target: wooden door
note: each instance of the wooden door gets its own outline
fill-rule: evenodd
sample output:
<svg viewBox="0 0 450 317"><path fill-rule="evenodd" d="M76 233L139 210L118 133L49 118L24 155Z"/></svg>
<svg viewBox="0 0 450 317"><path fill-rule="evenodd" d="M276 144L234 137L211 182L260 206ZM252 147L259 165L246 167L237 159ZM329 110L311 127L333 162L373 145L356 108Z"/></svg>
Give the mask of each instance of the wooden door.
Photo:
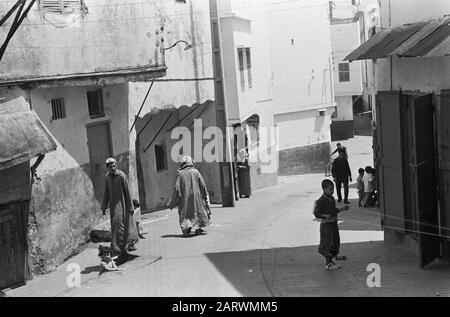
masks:
<svg viewBox="0 0 450 317"><path fill-rule="evenodd" d="M403 232L405 228L405 221L404 217L405 213L404 190L403 154L402 149L401 106L401 97L399 93L391 92L379 92L377 95L377 104L376 108L377 114L377 159L379 186L380 209L382 213L382 225L384 227Z"/></svg>
<svg viewBox="0 0 450 317"><path fill-rule="evenodd" d="M112 149L110 122L106 121L107 122L101 122L90 124L86 126L90 161L91 180L93 184L96 199L99 203L102 201L105 182L106 169L105 164L105 160L109 157L111 157L113 152Z"/></svg>
<svg viewBox="0 0 450 317"><path fill-rule="evenodd" d="M440 126L439 155L439 176L440 192L439 190L440 197L441 219L441 235L445 237L450 237L450 211L450 90L443 90L441 93L440 114L439 112ZM449 242L443 247L447 249L450 247L450 238L445 239ZM450 259L450 250L443 250L447 253Z"/></svg>
<svg viewBox="0 0 450 317"><path fill-rule="evenodd" d="M431 94L427 94L420 96L410 96L409 101L411 117L409 122L411 129L411 143L409 159L409 170L412 177L411 190L412 204L414 207L415 230L419 239L420 261L421 267L425 266L440 256L439 223L438 219L437 196L438 189L436 175L436 161L433 99Z"/></svg>
<svg viewBox="0 0 450 317"><path fill-rule="evenodd" d="M11 203L0 205L0 289L11 287L20 284L24 283L27 277L28 263L27 245L25 227L26 229L24 210L22 201L17 201Z"/></svg>

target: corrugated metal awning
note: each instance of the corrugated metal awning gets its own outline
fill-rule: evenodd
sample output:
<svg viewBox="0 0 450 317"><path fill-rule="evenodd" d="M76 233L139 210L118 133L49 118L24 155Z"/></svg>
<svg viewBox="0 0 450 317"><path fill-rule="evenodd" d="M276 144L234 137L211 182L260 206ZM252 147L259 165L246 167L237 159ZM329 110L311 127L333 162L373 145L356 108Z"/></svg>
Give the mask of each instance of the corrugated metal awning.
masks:
<svg viewBox="0 0 450 317"><path fill-rule="evenodd" d="M405 25L390 29L383 29L348 55L344 60L352 61L356 60L375 59L388 57L394 55L402 57L437 57L450 55L450 18L444 18L442 19Z"/></svg>
<svg viewBox="0 0 450 317"><path fill-rule="evenodd" d="M47 130L35 112L31 110L29 105L22 96L0 105L0 170L6 169L30 160L39 154L44 154L56 150L56 143L51 135Z"/></svg>

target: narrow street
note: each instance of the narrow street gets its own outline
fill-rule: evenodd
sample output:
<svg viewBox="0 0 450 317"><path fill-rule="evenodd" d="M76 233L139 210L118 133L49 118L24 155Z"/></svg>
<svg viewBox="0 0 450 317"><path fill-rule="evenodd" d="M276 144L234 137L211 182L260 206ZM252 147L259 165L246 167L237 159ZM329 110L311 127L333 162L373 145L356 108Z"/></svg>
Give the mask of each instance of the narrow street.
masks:
<svg viewBox="0 0 450 317"><path fill-rule="evenodd" d="M135 259L122 265L122 271L98 275L100 268L95 245L68 261L55 272L35 279L23 287L9 291L8 296L200 296L204 297L277 296L444 296L450 295L450 282L447 277L450 272L450 265L438 263L424 270L419 268L416 257L407 251L384 244L379 218L378 210L370 208L356 208L356 190L351 188L351 210L341 214L340 228L342 248L340 252L349 258L338 271L327 271L323 269L323 260L317 253L319 238L319 223L313 221L312 210L313 201L321 195L320 184L323 174L281 177L279 185L255 192L250 199L239 199L236 208L223 208L215 205L212 211L213 224L209 227L207 235L181 239L176 212L167 210L147 215L144 226L147 239L140 241ZM347 143L352 171L365 161L370 165L370 137L358 137ZM81 287L69 289L66 284L67 277L70 273L65 270L70 263L78 263L81 267ZM381 288L368 288L366 281L368 276L367 267L372 262L381 266Z"/></svg>

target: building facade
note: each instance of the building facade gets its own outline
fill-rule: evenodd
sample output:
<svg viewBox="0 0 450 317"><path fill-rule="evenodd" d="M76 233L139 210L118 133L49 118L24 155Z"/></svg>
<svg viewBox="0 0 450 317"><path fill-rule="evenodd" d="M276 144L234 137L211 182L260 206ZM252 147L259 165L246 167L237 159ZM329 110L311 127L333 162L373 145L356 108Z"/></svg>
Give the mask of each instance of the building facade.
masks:
<svg viewBox="0 0 450 317"><path fill-rule="evenodd" d="M380 207L382 211L385 236L387 242L403 245L417 253L421 266L426 266L437 258L449 260L448 226L450 194L448 185L449 139L448 133L449 117L448 107L449 103L448 90L450 85L447 74L450 64L447 44L450 33L448 29L450 5L447 1L420 1L416 0L391 2L381 0L381 30L346 58L350 60L377 59L377 69L376 140L375 152L380 190Z"/></svg>
<svg viewBox="0 0 450 317"><path fill-rule="evenodd" d="M252 182L256 188L273 184L276 180L276 175L298 174L323 171L329 161L330 145L330 118L335 106L334 100L331 55L331 36L327 1L308 1L300 3L288 3L281 1L235 1L222 1L222 38L224 49L224 63L231 66L225 69L228 115L230 124L244 128L243 136L237 138L237 147L254 146L250 151L250 161L254 162ZM310 27L316 29L318 36L312 37L309 31ZM260 159L262 151L264 156L270 157L269 162ZM252 160L252 153L260 154Z"/></svg>
<svg viewBox="0 0 450 317"><path fill-rule="evenodd" d="M2 72L0 80L2 98L24 96L56 141L57 149L46 156L39 168L38 173L42 180L39 184L33 184L30 211L35 231L30 234L34 273L45 272L60 264L86 241L93 226L103 221L99 207L103 193L106 172L104 163L106 158L112 156L117 159L119 168L127 174L133 199L139 197L147 211L159 208L166 204L176 177L176 164L170 155L170 128L195 105L209 105L203 116L214 118L213 107L214 95L212 73L210 24L208 3L203 0L132 3L125 1L37 1L11 40L1 61ZM220 185L215 184L218 173L211 168L203 171L213 197L220 197ZM168 120L157 115L160 109L168 109L175 114ZM5 23L0 29L3 40L9 31L10 23ZM15 1L5 1L0 5L5 12L14 5ZM161 155L167 165L161 169ZM144 121L154 115L151 125Z"/></svg>

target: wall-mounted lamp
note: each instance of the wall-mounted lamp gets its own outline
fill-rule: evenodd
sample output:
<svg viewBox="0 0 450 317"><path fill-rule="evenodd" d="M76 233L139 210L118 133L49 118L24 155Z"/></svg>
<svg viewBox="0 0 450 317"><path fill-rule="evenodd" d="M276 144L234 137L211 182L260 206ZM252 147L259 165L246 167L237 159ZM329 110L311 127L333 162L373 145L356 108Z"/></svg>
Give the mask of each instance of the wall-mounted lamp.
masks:
<svg viewBox="0 0 450 317"><path fill-rule="evenodd" d="M183 40L179 40L177 41L173 44L170 46L166 48L161 49L164 51L171 49L180 43L184 43L186 46L184 49L185 51L190 49L192 48L192 44L190 44L187 42Z"/></svg>

